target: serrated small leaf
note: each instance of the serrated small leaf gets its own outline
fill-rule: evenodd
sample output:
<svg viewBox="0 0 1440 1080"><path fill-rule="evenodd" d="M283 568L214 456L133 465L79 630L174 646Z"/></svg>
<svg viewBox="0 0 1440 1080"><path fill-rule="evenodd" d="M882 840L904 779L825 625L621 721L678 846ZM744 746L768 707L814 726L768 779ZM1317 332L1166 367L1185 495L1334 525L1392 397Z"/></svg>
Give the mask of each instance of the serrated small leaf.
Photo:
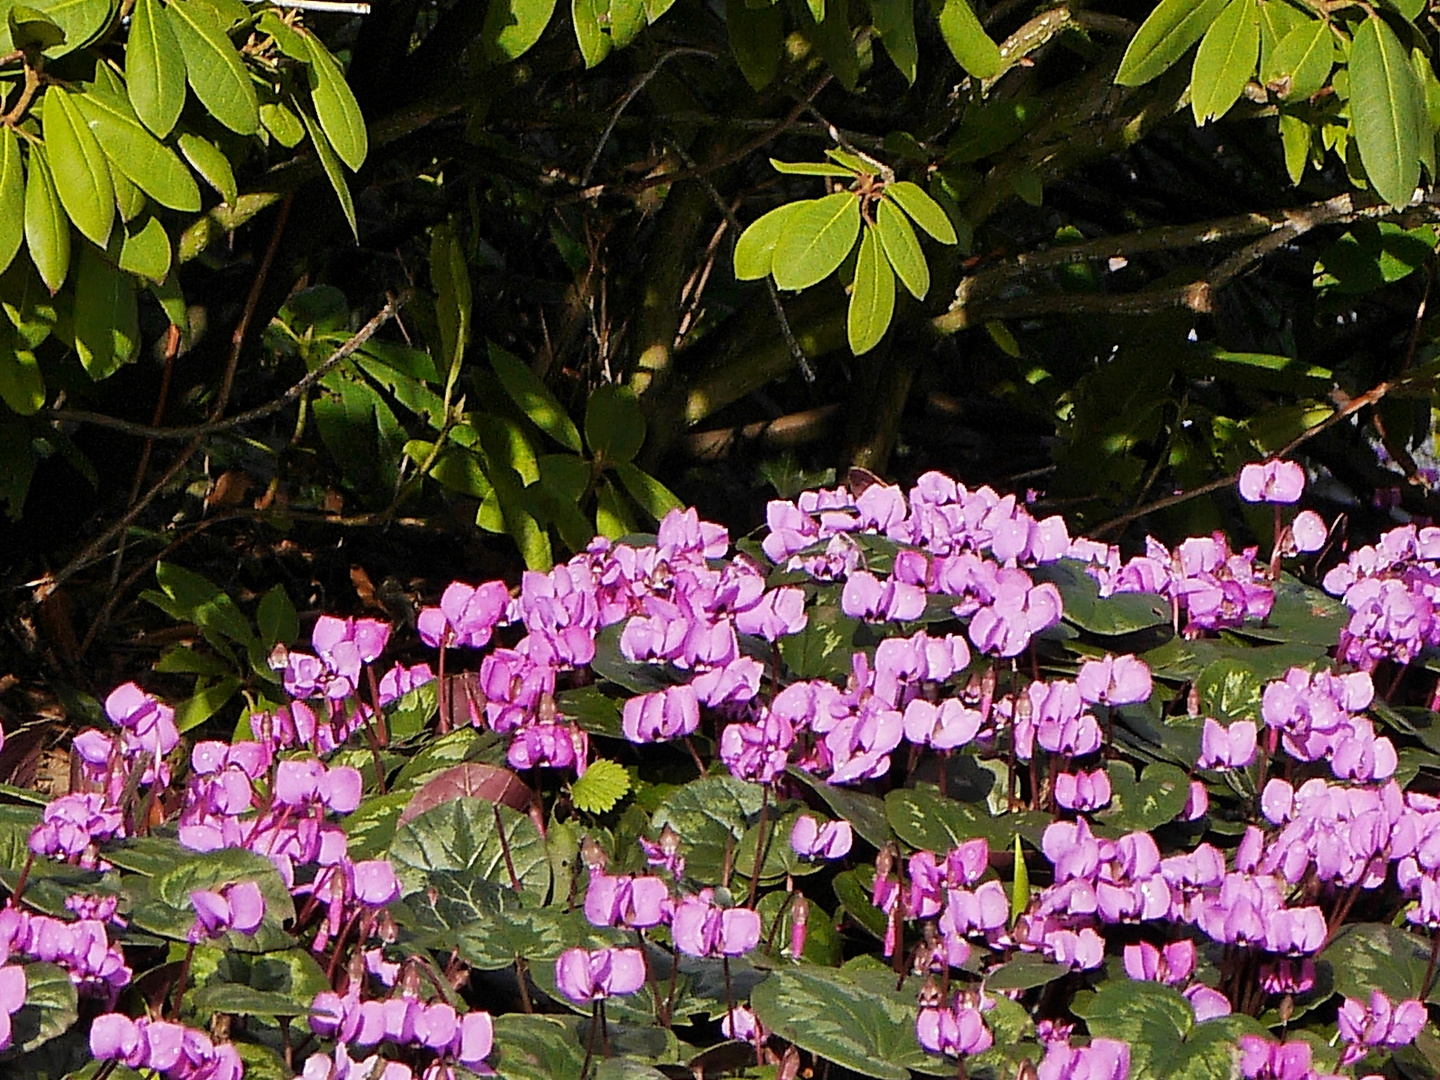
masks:
<svg viewBox="0 0 1440 1080"><path fill-rule="evenodd" d="M1003 61L999 47L985 31L967 0L944 0L939 16L939 25L943 39L954 57L964 70L975 79L990 79L1000 72Z"/></svg>
<svg viewBox="0 0 1440 1080"><path fill-rule="evenodd" d="M581 452L582 446L578 429L553 394L527 365L492 342L488 348L490 362L506 392L525 415L543 431L565 447L577 453Z"/></svg>
<svg viewBox="0 0 1440 1080"><path fill-rule="evenodd" d="M928 265L909 220L889 199L881 199L878 205L875 228L887 259L906 289L918 300L924 300L930 285L930 273Z"/></svg>
<svg viewBox="0 0 1440 1080"><path fill-rule="evenodd" d="M221 197L227 205L233 205L238 197L238 188L228 158L212 143L200 136L191 132L181 132L176 141L187 162Z"/></svg>
<svg viewBox="0 0 1440 1080"><path fill-rule="evenodd" d="M1231 0L1207 31L1197 52L1192 69L1191 105L1197 126L1222 117L1238 99L1255 70L1260 44L1260 28L1254 0Z"/></svg>
<svg viewBox="0 0 1440 1080"><path fill-rule="evenodd" d="M1403 45L1386 22L1372 13L1355 29L1349 59L1351 128L1364 168L1378 196L1393 206L1408 205L1420 179L1420 140L1429 136L1429 125L1424 113L1424 95Z"/></svg>
<svg viewBox="0 0 1440 1080"><path fill-rule="evenodd" d="M28 250L41 278L52 294L60 289L68 273L71 255L70 223L60 203L44 147L31 144L25 191L25 207L24 230Z"/></svg>
<svg viewBox="0 0 1440 1080"><path fill-rule="evenodd" d="M252 135L259 129L258 100L248 73L217 14L199 0L168 0L163 11L184 56L187 79L197 97L215 119L237 134Z"/></svg>
<svg viewBox="0 0 1440 1080"><path fill-rule="evenodd" d="M591 762L584 774L578 777L571 786L571 799L575 806L583 812L594 814L604 814L612 810L630 790L630 778L624 767L613 761L601 758Z"/></svg>
<svg viewBox="0 0 1440 1080"><path fill-rule="evenodd" d="M847 317L847 337L852 352L858 356L872 349L883 339L893 317L895 298L895 276L884 254L875 228L866 225L861 241Z"/></svg>
<svg viewBox="0 0 1440 1080"><path fill-rule="evenodd" d="M1116 85L1138 86L1155 78L1181 59L1191 46L1201 39L1226 5L1227 0L1163 0L1144 21L1127 48L1115 76Z"/></svg>
<svg viewBox="0 0 1440 1080"><path fill-rule="evenodd" d="M307 33L302 35L310 54L309 70L312 101L320 124L339 158L353 172L359 171L368 152L368 131L359 106L335 58L314 35Z"/></svg>
<svg viewBox="0 0 1440 1080"><path fill-rule="evenodd" d="M358 228L353 200L339 160L327 137L318 122L299 101L292 99L292 105L300 115L311 141L312 146L336 195L353 236L358 244Z"/></svg>
<svg viewBox="0 0 1440 1080"><path fill-rule="evenodd" d="M73 92L61 86L51 86L45 94L45 140L57 193L66 213L79 231L99 247L107 246L115 215L116 203L108 162L93 133L75 104Z"/></svg>
<svg viewBox="0 0 1440 1080"><path fill-rule="evenodd" d="M671 510L682 509L684 504L666 487L657 479L627 461L616 464L616 472L626 490L646 514L657 522L664 518Z"/></svg>
<svg viewBox="0 0 1440 1080"><path fill-rule="evenodd" d="M854 247L860 228L859 198L848 192L838 192L804 204L787 221L774 250L773 275L776 285L783 289L800 290L814 285L838 269Z"/></svg>
<svg viewBox="0 0 1440 1080"><path fill-rule="evenodd" d="M772 269L774 249L787 222L796 210L804 206L805 202L793 202L777 207L758 218L747 227L736 242L734 253L734 269L737 280L759 280L769 275Z"/></svg>
<svg viewBox="0 0 1440 1080"><path fill-rule="evenodd" d="M25 196L24 173L18 139L12 127L0 125L0 273L8 268L18 252L24 236Z"/></svg>
<svg viewBox="0 0 1440 1080"><path fill-rule="evenodd" d="M778 5L753 7L744 0L726 0L726 29L731 52L747 83L755 90L762 89L773 81L778 71L783 49L784 33L783 11Z"/></svg>
<svg viewBox="0 0 1440 1080"><path fill-rule="evenodd" d="M1334 34L1326 20L1309 20L1294 28L1278 43L1261 75L1264 84L1278 88L1279 97L1286 100L1304 101L1323 88L1330 74L1334 59Z"/></svg>
<svg viewBox="0 0 1440 1080"><path fill-rule="evenodd" d="M160 10L160 0L136 0L125 48L125 71L128 95L138 117L152 133L163 139L170 134L184 106L186 94L186 70L183 52L171 26Z"/></svg>
<svg viewBox="0 0 1440 1080"><path fill-rule="evenodd" d="M943 244L952 245L958 241L953 225L940 204L914 182L900 181L886 186L884 190L885 196L893 201L923 230L934 239Z"/></svg>

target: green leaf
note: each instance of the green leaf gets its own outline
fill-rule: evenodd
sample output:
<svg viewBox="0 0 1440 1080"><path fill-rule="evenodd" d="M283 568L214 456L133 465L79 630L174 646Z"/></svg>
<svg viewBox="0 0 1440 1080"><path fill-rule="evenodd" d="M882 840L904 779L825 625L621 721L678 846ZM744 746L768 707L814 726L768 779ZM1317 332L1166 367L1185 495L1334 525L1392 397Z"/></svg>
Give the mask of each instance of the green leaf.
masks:
<svg viewBox="0 0 1440 1080"><path fill-rule="evenodd" d="M238 196L238 189L229 160L213 143L191 132L181 132L176 140L179 149L191 166L221 197L227 205L233 206Z"/></svg>
<svg viewBox="0 0 1440 1080"><path fill-rule="evenodd" d="M98 381L107 377L138 355L140 342L136 288L132 279L115 268L100 251L87 244L81 247L76 275L74 323L75 347L82 364L92 380Z"/></svg>
<svg viewBox="0 0 1440 1080"><path fill-rule="evenodd" d="M258 956L212 950L220 954L214 970L198 980L192 995L186 997L186 1006L205 1024L216 1014L270 1018L306 1016L316 994L330 987L325 972L307 949L288 949L277 953ZM196 950L195 960L199 960L202 951L214 948L203 946ZM192 973L200 965L192 962Z"/></svg>
<svg viewBox="0 0 1440 1080"><path fill-rule="evenodd" d="M1408 230L1393 222L1360 222L1322 252L1314 267L1315 287L1347 295L1356 295L1370 292L1403 279L1426 265L1437 245L1437 235L1433 226L1422 226Z"/></svg>
<svg viewBox="0 0 1440 1080"><path fill-rule="evenodd" d="M1430 949L1428 940L1401 928L1379 923L1360 923L1342 927L1320 957L1321 962L1328 962L1333 969L1335 989L1345 996L1367 1001L1372 990L1381 990L1396 1001L1419 997L1424 984ZM1428 1001L1440 1001L1440 986L1432 989Z"/></svg>
<svg viewBox="0 0 1440 1080"><path fill-rule="evenodd" d="M942 36L951 53L968 74L977 79L990 79L1000 72L1003 61L998 45L987 35L967 0L944 0L939 16L939 25Z"/></svg>
<svg viewBox="0 0 1440 1080"><path fill-rule="evenodd" d="M1282 100L1304 101L1323 88L1329 77L1334 60L1334 34L1327 20L1307 20L1286 34L1268 59L1268 65L1261 73L1262 80L1267 86L1279 88L1278 94Z"/></svg>
<svg viewBox="0 0 1440 1080"><path fill-rule="evenodd" d="M45 128L46 146L59 200L76 228L101 249L107 245L115 216L116 202L106 157L74 101L75 93L61 86L51 86L45 94Z"/></svg>
<svg viewBox="0 0 1440 1080"><path fill-rule="evenodd" d="M895 202L917 225L934 239L943 244L952 245L958 241L955 230L949 218L939 204L919 186L909 181L901 181L885 186L884 195Z"/></svg>
<svg viewBox="0 0 1440 1080"><path fill-rule="evenodd" d="M851 670L854 637L860 622L844 615L839 605L832 600L829 604L821 604L812 608L806 626L799 633L785 636L779 643L782 657L795 676L803 679L844 678Z"/></svg>
<svg viewBox="0 0 1440 1080"><path fill-rule="evenodd" d="M912 86L915 81L918 69L918 48L914 23L913 0L871 0L870 8L874 29L880 36L886 51L895 65Z"/></svg>
<svg viewBox="0 0 1440 1080"><path fill-rule="evenodd" d="M257 622L263 646L268 649L276 644L289 644L299 640L300 632L298 615L283 585L277 583L264 595L257 609Z"/></svg>
<svg viewBox="0 0 1440 1080"><path fill-rule="evenodd" d="M536 910L506 911L504 919L488 918L462 926L454 933L453 942L458 956L473 968L482 971L498 971L512 966L518 958L533 962L555 961L568 948L578 946L592 930L581 911L567 913L554 906Z"/></svg>
<svg viewBox="0 0 1440 1080"><path fill-rule="evenodd" d="M1020 836L1017 834L1014 839L1013 851L1014 871L1010 895L1010 919L1012 927L1018 917L1026 911L1030 903L1031 892L1027 866L1025 860Z"/></svg>
<svg viewBox="0 0 1440 1080"><path fill-rule="evenodd" d="M763 1025L804 1050L861 1075L882 1080L908 1080L911 1067L930 1072L940 1060L927 1055L915 1039L913 991L895 991L893 973L872 963L835 970L805 966L773 973L752 991L752 1006Z"/></svg>
<svg viewBox="0 0 1440 1080"><path fill-rule="evenodd" d="M667 823L680 837L687 863L687 874L697 880L718 882L728 861L733 869L734 851L748 828L757 822L764 790L759 786L728 776L714 776L691 781L668 796L653 815L651 826L653 834L658 835Z"/></svg>
<svg viewBox="0 0 1440 1080"><path fill-rule="evenodd" d="M883 339L893 316L895 300L895 276L881 246L876 229L867 225L861 241L847 317L847 337L852 352L857 355L870 351Z"/></svg>
<svg viewBox="0 0 1440 1080"><path fill-rule="evenodd" d="M501 1061L497 1063L497 1071L502 1080L579 1080L585 1055L578 1028L579 1021L576 1017L515 1013L509 1013L495 1017L494 1024L495 1045L506 1047Z"/></svg>
<svg viewBox="0 0 1440 1080"><path fill-rule="evenodd" d="M29 963L24 965L27 990L24 1007L12 1017L12 1049L27 1053L68 1031L78 1021L78 997L75 985L64 968L52 963Z"/></svg>
<svg viewBox="0 0 1440 1080"><path fill-rule="evenodd" d="M166 0L163 10L185 59L187 80L199 100L213 117L226 127L240 135L251 135L259 130L258 101L251 79L217 14L200 0Z"/></svg>
<svg viewBox="0 0 1440 1080"><path fill-rule="evenodd" d="M47 15L27 5L13 4L9 9L7 17L10 38L17 50L34 52L61 45L65 40L65 31Z"/></svg>
<svg viewBox="0 0 1440 1080"><path fill-rule="evenodd" d="M312 101L318 120L337 156L354 172L359 170L368 152L368 132L360 108L335 58L313 33L301 33L310 55L309 80Z"/></svg>
<svg viewBox="0 0 1440 1080"><path fill-rule="evenodd" d="M1214 718L1224 725L1239 720L1260 721L1263 690L1263 681L1255 671L1241 659L1222 659L1207 665L1193 685L1199 697L1201 715Z"/></svg>
<svg viewBox="0 0 1440 1080"><path fill-rule="evenodd" d="M1086 572L1084 564L1076 560L1064 559L1034 569L1031 574L1037 582L1047 581L1055 584L1062 596L1064 619L1083 630L1106 636L1118 636L1163 625L1172 619L1169 604L1157 595L1133 593L1100 598L1096 581Z"/></svg>
<svg viewBox="0 0 1440 1080"><path fill-rule="evenodd" d="M35 354L23 346L8 323L0 323L0 399L15 412L24 416L33 415L44 405L46 396L44 383Z"/></svg>
<svg viewBox="0 0 1440 1080"><path fill-rule="evenodd" d="M643 447L646 431L645 419L634 392L628 388L605 382L592 392L588 401L584 424L585 440L592 454L610 464L631 462Z"/></svg>
<svg viewBox="0 0 1440 1080"><path fill-rule="evenodd" d="M593 68L609 54L613 44L611 37L602 27L602 17L608 23L608 0L571 0L571 15L578 45L586 68Z"/></svg>
<svg viewBox="0 0 1440 1080"><path fill-rule="evenodd" d="M487 883L494 888L492 914L510 905L536 907L543 904L550 890L551 872L542 836L531 820L511 809L473 797L462 797L425 811L399 828L388 852L409 897L422 892L442 873L453 874L458 881ZM512 887L505 852L506 847L520 887L517 893ZM497 810L507 843L503 847L496 824Z"/></svg>
<svg viewBox="0 0 1440 1080"><path fill-rule="evenodd" d="M744 0L726 0L726 29L731 52L747 83L755 90L761 90L774 80L781 60L784 37L783 9L777 5L752 6Z"/></svg>
<svg viewBox="0 0 1440 1080"><path fill-rule="evenodd" d="M1160 4L1151 12L1132 39L1121 61L1115 77L1116 85L1137 86L1154 79L1178 61L1206 32L1225 7L1228 0L1161 0Z"/></svg>
<svg viewBox="0 0 1440 1080"><path fill-rule="evenodd" d="M163 282L169 274L172 258L172 253L169 236L158 220L148 214L131 224L127 224L123 233L117 266L122 270L155 283Z"/></svg>
<svg viewBox="0 0 1440 1080"><path fill-rule="evenodd" d="M338 158L327 137L317 121L298 100L292 98L292 105L299 113L321 165L335 192L352 233L358 244L358 231L353 200Z"/></svg>
<svg viewBox="0 0 1440 1080"><path fill-rule="evenodd" d="M908 218L889 199L881 199L878 205L875 229L881 242L885 256L899 279L917 300L924 300L930 285L930 274L927 262Z"/></svg>
<svg viewBox="0 0 1440 1080"><path fill-rule="evenodd" d="M658 522L673 510L684 509L684 504L673 493L658 480L629 462L619 462L615 467L617 475L626 490L648 517Z"/></svg>
<svg viewBox="0 0 1440 1080"><path fill-rule="evenodd" d="M985 989L990 992L1026 990L1045 985L1068 974L1070 968L1045 959L1037 953L1021 953L1013 959L990 972L985 979Z"/></svg>
<svg viewBox="0 0 1440 1080"><path fill-rule="evenodd" d="M0 273L8 268L18 252L24 236L25 192L24 174L18 139L13 128L0 125Z"/></svg>
<svg viewBox="0 0 1440 1080"><path fill-rule="evenodd" d="M609 20L609 33L615 48L623 48L632 43L646 24L645 8L643 0L610 0L608 12Z"/></svg>
<svg viewBox="0 0 1440 1080"><path fill-rule="evenodd" d="M184 733L192 730L216 714L235 694L241 688L240 680L233 676L226 676L213 683L198 680L195 693L176 707L176 724L179 731Z"/></svg>
<svg viewBox="0 0 1440 1080"><path fill-rule="evenodd" d="M294 111L281 102L262 102L259 107L259 113L261 124L280 144L288 149L298 146L305 136L305 127Z"/></svg>
<svg viewBox="0 0 1440 1080"><path fill-rule="evenodd" d="M597 814L608 813L630 790L630 778L624 767L613 761L601 758L593 761L571 785L571 797L575 806L584 813Z"/></svg>
<svg viewBox="0 0 1440 1080"><path fill-rule="evenodd" d="M1260 28L1254 0L1231 0L1210 27L1201 42L1192 67L1191 105L1197 126L1222 117L1238 99L1255 70L1260 46Z"/></svg>
<svg viewBox="0 0 1440 1080"><path fill-rule="evenodd" d="M1038 846L1040 832L1050 822L1047 816L1028 812L1018 812L992 817L983 809L940 795L931 787L923 786L918 788L892 790L885 797L887 819L899 838L914 848L942 852L976 837L984 837L994 850L1003 850L1011 845L1017 833Z"/></svg>
<svg viewBox="0 0 1440 1080"><path fill-rule="evenodd" d="M114 169L124 175L156 202L169 208L189 212L198 211L201 206L200 192L191 174L176 152L156 139L133 112L128 99L109 94L93 86L88 93L74 96L73 104L89 127Z"/></svg>
<svg viewBox="0 0 1440 1080"><path fill-rule="evenodd" d="M557 0L489 0L479 40L487 56L494 61L506 61L518 58L536 44L551 20Z"/></svg>
<svg viewBox="0 0 1440 1080"><path fill-rule="evenodd" d="M854 247L860 228L859 198L848 192L838 192L804 204L787 221L774 250L773 267L775 284L783 289L800 290L818 283L839 268Z"/></svg>
<svg viewBox="0 0 1440 1080"><path fill-rule="evenodd" d="M771 157L770 164L776 171L786 175L799 175L829 177L853 180L856 175L856 170L837 163L823 162L785 162Z"/></svg>
<svg viewBox="0 0 1440 1080"><path fill-rule="evenodd" d="M1151 831L1173 820L1182 812L1189 794L1189 779L1186 773L1174 765L1158 762L1147 765L1137 784L1134 767L1125 761L1112 761L1107 764L1112 790L1112 801L1110 807L1096 815L1096 819L1124 832Z"/></svg>
<svg viewBox="0 0 1440 1080"><path fill-rule="evenodd" d="M856 44L848 19L848 4L838 1L828 5L818 4L813 0L804 7L797 29L802 36L808 39L812 47L823 59L837 80L847 91L855 92L859 77L859 63L856 50ZM817 21L813 15L817 6L822 8L826 17Z"/></svg>
<svg viewBox="0 0 1440 1080"><path fill-rule="evenodd" d="M539 428L563 446L577 453L582 451L580 435L575 425L558 401L528 365L491 342L487 347L490 362L506 392L526 416Z"/></svg>
<svg viewBox="0 0 1440 1080"><path fill-rule="evenodd" d="M147 128L161 139L170 134L184 106L186 94L186 71L184 54L172 28L160 9L160 0L136 0L125 50L125 72L128 94L137 115Z"/></svg>
<svg viewBox="0 0 1440 1080"><path fill-rule="evenodd" d="M45 48L45 56L53 61L93 42L109 24L115 12L110 0L34 0L29 6L31 10L39 12L60 28L64 35L63 42Z"/></svg>
<svg viewBox="0 0 1440 1080"><path fill-rule="evenodd" d="M784 204L764 214L745 229L736 243L734 251L734 269L736 278L745 281L762 279L771 273L774 249L785 226L796 210L805 206L804 201Z"/></svg>
<svg viewBox="0 0 1440 1080"><path fill-rule="evenodd" d="M635 532L636 528L618 492L607 478L602 478L597 490L596 525L597 533L613 540L618 539Z"/></svg>
<svg viewBox="0 0 1440 1080"><path fill-rule="evenodd" d="M452 224L445 222L435 226L431 235L430 264L432 283L437 293L436 320L440 337L440 353L446 375L446 394L447 398L459 374L461 361L469 341L472 295L467 262Z"/></svg>
<svg viewBox="0 0 1440 1080"><path fill-rule="evenodd" d="M1394 206L1404 206L1412 199L1419 180L1421 140L1431 136L1424 110L1424 94L1403 44L1386 22L1372 13L1355 29L1349 59L1351 128L1364 169L1379 197Z"/></svg>

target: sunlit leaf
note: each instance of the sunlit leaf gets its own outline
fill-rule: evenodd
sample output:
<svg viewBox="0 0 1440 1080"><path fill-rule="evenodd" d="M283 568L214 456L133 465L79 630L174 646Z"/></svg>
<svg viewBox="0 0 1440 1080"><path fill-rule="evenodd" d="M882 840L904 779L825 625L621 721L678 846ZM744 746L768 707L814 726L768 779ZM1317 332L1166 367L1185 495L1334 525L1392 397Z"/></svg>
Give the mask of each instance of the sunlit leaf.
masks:
<svg viewBox="0 0 1440 1080"><path fill-rule="evenodd" d="M919 186L908 180L886 185L884 193L887 198L894 201L920 228L940 243L949 245L958 242L954 226L940 205Z"/></svg>
<svg viewBox="0 0 1440 1080"><path fill-rule="evenodd" d="M867 225L861 241L847 317L847 337L852 352L859 355L873 349L883 338L893 317L895 300L895 276L882 248L875 228Z"/></svg>
<svg viewBox="0 0 1440 1080"><path fill-rule="evenodd" d="M1227 0L1163 0L1149 15L1129 43L1115 77L1115 82L1122 86L1138 86L1155 78L1174 64L1201 38L1226 6Z"/></svg>
<svg viewBox="0 0 1440 1080"><path fill-rule="evenodd" d="M125 72L129 97L137 115L149 130L161 138L169 136L186 101L186 71L184 55L174 31L160 9L160 0L136 0L125 50Z"/></svg>
<svg viewBox="0 0 1440 1080"><path fill-rule="evenodd" d="M187 79L197 97L215 119L237 134L252 135L259 129L258 101L249 75L216 12L198 0L167 0L163 8L167 21L177 40L185 59Z"/></svg>
<svg viewBox="0 0 1440 1080"><path fill-rule="evenodd" d="M1260 31L1255 0L1231 0L1207 30L1198 50L1192 67L1191 104L1196 123L1202 125L1225 114L1235 102L1254 73L1259 51Z"/></svg>
<svg viewBox="0 0 1440 1080"><path fill-rule="evenodd" d="M878 204L875 229L883 248L884 254L899 279L917 300L924 300L930 285L929 267L909 220L889 199L882 199Z"/></svg>
<svg viewBox="0 0 1440 1080"><path fill-rule="evenodd" d="M942 36L951 53L968 74L978 79L988 79L999 73L1003 62L999 47L985 31L967 0L944 0L939 16L939 24Z"/></svg>
<svg viewBox="0 0 1440 1080"><path fill-rule="evenodd" d="M860 228L859 198L849 192L838 192L806 203L788 219L774 249L773 274L776 285L783 289L800 290L814 285L835 271L854 247Z"/></svg>
<svg viewBox="0 0 1440 1080"><path fill-rule="evenodd" d="M43 281L52 293L58 291L67 276L70 264L70 223L60 203L44 146L31 145L29 153L25 193L24 230L29 253Z"/></svg>
<svg viewBox="0 0 1440 1080"><path fill-rule="evenodd" d="M309 74L312 100L318 120L336 154L352 172L359 170L368 152L368 135L365 121L355 97L334 57L314 35L307 33L302 35L310 54Z"/></svg>
<svg viewBox="0 0 1440 1080"><path fill-rule="evenodd" d="M1424 96L1403 44L1385 21L1372 13L1355 29L1349 59L1351 128L1365 171L1380 198L1399 207L1410 203L1420 177L1420 140L1431 137L1424 109Z"/></svg>
<svg viewBox="0 0 1440 1080"><path fill-rule="evenodd" d="M7 126L0 126L0 273L8 268L18 252L24 236L25 181L18 139L13 129Z"/></svg>
<svg viewBox="0 0 1440 1080"><path fill-rule="evenodd" d="M116 211L114 188L111 183L109 166L94 134L76 105L74 92L56 85L46 92L45 132L47 149L59 200L77 229L102 249L108 242Z"/></svg>

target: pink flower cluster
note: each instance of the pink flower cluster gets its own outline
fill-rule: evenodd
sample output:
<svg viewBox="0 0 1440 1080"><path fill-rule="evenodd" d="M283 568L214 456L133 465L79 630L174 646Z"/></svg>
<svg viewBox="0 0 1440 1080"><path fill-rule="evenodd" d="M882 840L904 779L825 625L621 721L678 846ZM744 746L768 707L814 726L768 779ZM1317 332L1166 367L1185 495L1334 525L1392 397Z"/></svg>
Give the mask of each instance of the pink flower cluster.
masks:
<svg viewBox="0 0 1440 1080"><path fill-rule="evenodd" d="M493 1073L484 1062L493 1049L493 1020L487 1011L471 1011L461 1015L445 1000L422 1002L414 994L398 993L383 1000L361 999L357 988L343 995L325 990L315 997L308 1022L312 1032L337 1039L334 1054L315 1053L306 1060L302 1080L356 1080L382 1077L386 1080L412 1080L416 1073L409 1065L374 1055L358 1061L349 1056L349 1045L368 1049L386 1041L399 1050L417 1052L428 1060L421 1074L427 1080L443 1080L454 1075L451 1062L485 1075Z"/></svg>
<svg viewBox="0 0 1440 1080"><path fill-rule="evenodd" d="M114 1061L133 1069L148 1069L168 1080L240 1080L244 1072L243 1064L234 1045L229 1043L215 1045L204 1032L176 1023L145 1018L134 1020L122 1014L111 1012L96 1017L92 1023L89 1042L92 1055L99 1061Z"/></svg>
<svg viewBox="0 0 1440 1080"><path fill-rule="evenodd" d="M1368 671L1387 658L1406 665L1425 648L1440 645L1440 623L1434 612L1440 601L1440 527L1407 525L1387 532L1375 543L1351 551L1346 562L1331 569L1323 580L1325 590L1341 598L1352 614L1339 640L1339 658Z"/></svg>

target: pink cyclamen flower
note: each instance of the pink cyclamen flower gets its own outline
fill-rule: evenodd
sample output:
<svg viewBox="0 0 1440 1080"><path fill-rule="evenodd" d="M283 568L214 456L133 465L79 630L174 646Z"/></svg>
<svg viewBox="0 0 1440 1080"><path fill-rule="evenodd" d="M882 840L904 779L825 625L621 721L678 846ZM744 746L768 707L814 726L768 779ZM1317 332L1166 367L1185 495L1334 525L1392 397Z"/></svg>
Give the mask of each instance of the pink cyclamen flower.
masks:
<svg viewBox="0 0 1440 1080"><path fill-rule="evenodd" d="M903 621L919 618L925 607L925 590L919 586L903 583L892 578L882 581L867 571L860 570L850 574L842 591L841 602L842 611L848 616L861 619Z"/></svg>
<svg viewBox="0 0 1440 1080"><path fill-rule="evenodd" d="M1142 981L1154 981L1172 985L1184 984L1194 971L1197 955L1195 944L1191 939L1181 939L1159 948L1146 942L1126 945L1124 949L1124 967L1131 979Z"/></svg>
<svg viewBox="0 0 1440 1080"><path fill-rule="evenodd" d="M1337 1017L1340 1038L1348 1044L1339 1062L1344 1066L1362 1059L1370 1048L1379 1046L1398 1047L1412 1043L1427 1021L1427 1009L1421 1001L1410 999L1394 1004L1381 990L1373 990L1368 1007L1356 999L1346 998Z"/></svg>
<svg viewBox="0 0 1440 1080"><path fill-rule="evenodd" d="M1254 761L1257 747L1257 727L1253 721L1237 721L1226 728L1211 718L1206 718L1202 732L1201 753L1198 763L1201 768L1222 770L1247 767Z"/></svg>
<svg viewBox="0 0 1440 1080"><path fill-rule="evenodd" d="M1101 808L1111 802L1112 788L1106 769L1097 769L1090 772L1060 773L1054 777L1054 794L1057 804L1067 809L1087 812Z"/></svg>
<svg viewBox="0 0 1440 1080"><path fill-rule="evenodd" d="M1292 461L1273 459L1263 463L1249 463L1241 469L1238 486L1241 498L1249 502L1263 502L1285 504L1293 504L1299 500L1305 486L1305 473L1303 467Z"/></svg>
<svg viewBox="0 0 1440 1080"><path fill-rule="evenodd" d="M1097 660L1085 660L1075 678L1082 699L1088 703L1114 705L1141 703L1149 699L1152 689L1152 678L1148 665L1137 657L1128 654L1116 657L1109 655Z"/></svg>
<svg viewBox="0 0 1440 1080"><path fill-rule="evenodd" d="M196 922L190 932L190 940L197 942L219 937L231 930L253 935L263 921L266 905L258 884L246 881L225 886L221 891L201 890L192 891L189 895L196 914Z"/></svg>
<svg viewBox="0 0 1440 1080"><path fill-rule="evenodd" d="M1317 551L1323 546L1328 533L1324 520L1315 511L1305 510L1300 512L1291 524L1291 535L1296 551L1300 553L1309 553Z"/></svg>
<svg viewBox="0 0 1440 1080"><path fill-rule="evenodd" d="M622 926L634 929L648 928L667 921L670 914L669 888L661 878L654 876L609 875L598 869L591 872L584 908L588 920L595 926Z"/></svg>
<svg viewBox="0 0 1440 1080"><path fill-rule="evenodd" d="M796 820L791 832L790 841L793 850L802 857L809 858L838 859L848 853L853 843L853 832L850 822L843 820L826 822L823 826L811 815L801 815Z"/></svg>
<svg viewBox="0 0 1440 1080"><path fill-rule="evenodd" d="M1313 1051L1309 1043L1298 1040L1279 1044L1262 1036L1247 1034L1239 1039L1241 1074L1249 1080L1312 1080L1315 1075L1311 1067Z"/></svg>
<svg viewBox="0 0 1440 1080"><path fill-rule="evenodd" d="M691 956L706 957L742 955L756 946L760 938L761 922L758 913L748 908L720 908L713 903L711 890L707 889L697 895L687 896L676 906L671 926L672 938L679 951Z"/></svg>
<svg viewBox="0 0 1440 1080"><path fill-rule="evenodd" d="M1130 1064L1130 1048L1128 1043L1120 1040L1104 1038L1093 1038L1087 1047L1072 1047L1065 1041L1052 1041L1047 1044L1045 1055L1037 1069L1038 1080L1128 1080Z"/></svg>
<svg viewBox="0 0 1440 1080"><path fill-rule="evenodd" d="M918 1041L928 1052L958 1057L982 1053L993 1045L993 1035L983 1020L982 1009L994 1003L975 999L974 995L958 994L952 1008L922 1007L917 1019L916 1032Z"/></svg>
<svg viewBox="0 0 1440 1080"><path fill-rule="evenodd" d="M575 1003L585 1003L608 997L630 994L640 989L645 980L644 959L639 949L608 948L591 951L575 947L562 954L556 965L557 987Z"/></svg>
<svg viewBox="0 0 1440 1080"><path fill-rule="evenodd" d="M0 967L0 1049L5 1049L10 1045L12 1038L12 1030L11 1017L23 1007L28 991L27 976L24 968L16 963Z"/></svg>

